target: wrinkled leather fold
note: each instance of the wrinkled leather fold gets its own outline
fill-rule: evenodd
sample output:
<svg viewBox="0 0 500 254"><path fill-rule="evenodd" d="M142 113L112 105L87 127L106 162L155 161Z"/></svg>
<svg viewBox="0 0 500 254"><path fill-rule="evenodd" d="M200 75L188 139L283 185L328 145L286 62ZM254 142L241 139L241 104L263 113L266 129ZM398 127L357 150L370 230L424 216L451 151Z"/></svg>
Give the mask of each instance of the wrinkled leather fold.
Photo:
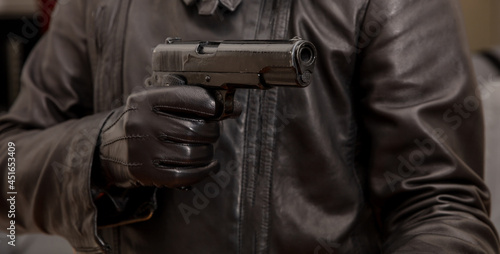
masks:
<svg viewBox="0 0 500 254"><path fill-rule="evenodd" d="M216 11L218 7L221 7L230 11L235 11L236 9L240 4L242 0L183 0L184 3L189 6L194 5L196 2L198 9L198 13L201 15L213 15Z"/></svg>

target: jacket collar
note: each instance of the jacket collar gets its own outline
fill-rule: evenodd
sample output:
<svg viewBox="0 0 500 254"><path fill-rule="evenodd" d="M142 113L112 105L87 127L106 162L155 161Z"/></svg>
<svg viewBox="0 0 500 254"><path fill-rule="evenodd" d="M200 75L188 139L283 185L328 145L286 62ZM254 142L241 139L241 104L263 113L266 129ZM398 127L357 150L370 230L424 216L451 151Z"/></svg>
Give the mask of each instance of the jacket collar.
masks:
<svg viewBox="0 0 500 254"><path fill-rule="evenodd" d="M216 11L218 7L219 7L225 10L234 11L238 7L242 0L183 0L184 3L189 6L192 5L197 4L198 9L198 13L201 15L213 15Z"/></svg>

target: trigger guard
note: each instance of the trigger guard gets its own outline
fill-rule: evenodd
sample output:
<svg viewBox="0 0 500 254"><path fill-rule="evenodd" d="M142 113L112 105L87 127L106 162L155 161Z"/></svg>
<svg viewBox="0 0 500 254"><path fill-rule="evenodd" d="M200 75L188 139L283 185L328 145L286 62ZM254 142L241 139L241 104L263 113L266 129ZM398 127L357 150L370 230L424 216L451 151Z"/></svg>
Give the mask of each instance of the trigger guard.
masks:
<svg viewBox="0 0 500 254"><path fill-rule="evenodd" d="M235 91L233 90L216 90L215 92L216 94L217 108L218 106L217 115L214 117L218 120L235 117L238 115L236 114L235 113L235 106L234 97Z"/></svg>

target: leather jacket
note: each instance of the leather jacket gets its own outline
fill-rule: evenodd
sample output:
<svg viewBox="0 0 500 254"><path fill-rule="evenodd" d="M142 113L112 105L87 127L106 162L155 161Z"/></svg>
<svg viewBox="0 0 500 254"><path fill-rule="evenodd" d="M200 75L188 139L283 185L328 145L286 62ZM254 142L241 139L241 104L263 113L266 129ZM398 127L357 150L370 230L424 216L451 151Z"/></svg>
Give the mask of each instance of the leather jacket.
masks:
<svg viewBox="0 0 500 254"><path fill-rule="evenodd" d="M491 193L498 193L500 188L497 184L500 178L500 173L496 168L500 163L500 159L497 155L500 148L500 133L498 132L500 121L500 116L498 112L500 108L500 88L500 48L498 46L476 54L472 58L472 62L476 72L476 78L479 86L482 92L481 94L485 123L485 136L488 137L485 141L485 167L484 178L486 183L489 188ZM491 212L490 217L496 228L500 227L500 195L492 195L491 202Z"/></svg>
<svg viewBox="0 0 500 254"><path fill-rule="evenodd" d="M14 142L16 149L16 233L40 232L64 236L78 253L341 253L499 253L497 233L488 217L490 195L483 181L483 118L457 3L453 0L357 0L345 1L307 0L197 1L68 0L59 2L49 31L31 55L24 69L20 96L9 112L0 119L0 165L7 165L7 142ZM102 123L111 110L122 105L129 94L140 89L151 73L151 52L156 45L173 36L189 40L261 39L289 39L296 35L313 42L319 52L313 83L305 89L238 90L236 96L244 108L240 117L224 121L215 155L221 165L220 171L192 187L191 191L163 188L143 188L113 191L94 203L91 176L95 146ZM9 227L7 181L1 177L0 223L2 228Z"/></svg>

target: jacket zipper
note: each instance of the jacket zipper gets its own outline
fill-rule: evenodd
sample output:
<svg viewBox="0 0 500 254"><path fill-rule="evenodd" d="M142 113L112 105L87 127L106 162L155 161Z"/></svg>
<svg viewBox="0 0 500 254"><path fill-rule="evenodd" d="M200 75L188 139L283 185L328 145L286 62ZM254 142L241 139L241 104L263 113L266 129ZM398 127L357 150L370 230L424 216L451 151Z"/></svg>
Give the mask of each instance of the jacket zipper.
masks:
<svg viewBox="0 0 500 254"><path fill-rule="evenodd" d="M242 172L242 187L240 210L240 218L238 229L239 248L238 253L269 253L269 238L271 227L270 215L272 195L272 177L275 145L277 100L279 91L275 88L264 91L249 91L245 134L244 157ZM292 0L262 0L255 38L260 39L283 39L287 37L289 18Z"/></svg>

